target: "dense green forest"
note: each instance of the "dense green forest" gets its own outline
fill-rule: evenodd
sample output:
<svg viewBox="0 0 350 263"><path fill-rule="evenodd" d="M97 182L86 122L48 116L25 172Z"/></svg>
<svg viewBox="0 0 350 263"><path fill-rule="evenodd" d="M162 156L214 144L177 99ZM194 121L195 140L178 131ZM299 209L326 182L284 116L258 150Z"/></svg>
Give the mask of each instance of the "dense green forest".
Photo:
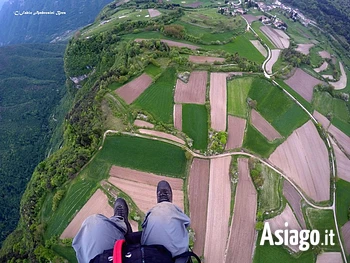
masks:
<svg viewBox="0 0 350 263"><path fill-rule="evenodd" d="M36 165L45 158L45 153L50 141L53 131L62 118L59 113L54 114L55 109L65 94L65 75L63 69L63 57L65 44L50 44L27 44L0 48L0 167L0 244L17 225L19 218L19 209L21 197Z"/></svg>
<svg viewBox="0 0 350 263"><path fill-rule="evenodd" d="M329 32L333 32L343 37L347 41L342 41L343 43L346 42L350 43L350 3L349 1L333 0L334 1L326 0L283 0L283 2L292 6L298 8L307 15L316 21L320 26L322 28Z"/></svg>
<svg viewBox="0 0 350 263"><path fill-rule="evenodd" d="M21 43L28 43L49 42L59 36L66 35L75 30L89 23L93 22L98 13L104 6L113 1L109 0L89 0L66 0L60 1L48 0L50 1L43 0L27 1L16 0L6 2L3 6L0 12L0 46L5 45ZM36 11L52 12L55 14L42 14L34 15ZM32 14L18 15L24 12L32 12Z"/></svg>

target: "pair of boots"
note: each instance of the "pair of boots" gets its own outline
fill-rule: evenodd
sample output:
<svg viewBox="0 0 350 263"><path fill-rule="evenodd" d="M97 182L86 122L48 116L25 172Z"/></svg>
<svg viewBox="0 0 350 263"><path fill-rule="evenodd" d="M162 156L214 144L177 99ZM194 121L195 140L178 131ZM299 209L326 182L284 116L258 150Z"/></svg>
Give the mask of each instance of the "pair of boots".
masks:
<svg viewBox="0 0 350 263"><path fill-rule="evenodd" d="M132 233L132 229L128 219L129 210L126 201L122 198L117 198L115 202L114 209L114 216L122 217L127 227L127 233L125 234ZM157 197L157 203L166 202L172 202L172 190L170 185L167 181L163 180L158 183L157 188L157 193L156 191Z"/></svg>

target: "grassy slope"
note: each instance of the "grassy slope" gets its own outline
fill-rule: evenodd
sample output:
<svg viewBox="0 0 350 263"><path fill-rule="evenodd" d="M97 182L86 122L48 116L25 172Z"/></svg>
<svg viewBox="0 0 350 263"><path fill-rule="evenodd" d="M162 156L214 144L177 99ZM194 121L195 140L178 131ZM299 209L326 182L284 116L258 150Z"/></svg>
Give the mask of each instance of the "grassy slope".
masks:
<svg viewBox="0 0 350 263"><path fill-rule="evenodd" d="M247 99L249 91L250 90L253 79L252 77L247 77L243 78L237 78L230 81L228 81L227 89L228 97L228 114L234 115L239 117L246 118L248 115Z"/></svg>
<svg viewBox="0 0 350 263"><path fill-rule="evenodd" d="M139 97L133 104L138 108L145 110L151 114L152 114L155 119L161 121L165 123L173 123L173 116L172 118L173 111L173 102L174 104L173 95L173 90L175 85L176 79L176 72L175 68L167 68L157 80L157 81L150 86L146 91L142 93Z"/></svg>
<svg viewBox="0 0 350 263"><path fill-rule="evenodd" d="M187 104L183 104L182 109L182 129L188 136L194 140L193 145L194 149L204 150L207 148L208 140L208 115L207 110L205 105Z"/></svg>
<svg viewBox="0 0 350 263"><path fill-rule="evenodd" d="M259 191L259 208L263 211L268 211L277 210L279 209L281 205L282 182L281 176L280 176L275 172L270 169L266 166L262 165L262 176L264 180L264 183L262 187Z"/></svg>

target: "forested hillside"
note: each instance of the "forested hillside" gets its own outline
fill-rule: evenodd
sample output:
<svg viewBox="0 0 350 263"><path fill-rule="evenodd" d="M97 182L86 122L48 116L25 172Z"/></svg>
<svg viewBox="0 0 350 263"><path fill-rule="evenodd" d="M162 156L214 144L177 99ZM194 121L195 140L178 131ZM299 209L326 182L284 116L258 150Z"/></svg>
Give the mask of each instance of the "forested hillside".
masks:
<svg viewBox="0 0 350 263"><path fill-rule="evenodd" d="M45 158L45 153L51 138L53 130L62 118L59 114L53 114L55 107L59 104L65 93L65 77L63 69L63 57L65 45L49 44L33 45L20 45L0 48L0 167L0 191L1 195L0 202L0 243L18 224L20 199L36 165Z"/></svg>
<svg viewBox="0 0 350 263"><path fill-rule="evenodd" d="M320 26L328 31L333 32L341 36L350 44L350 3L349 1L333 0L335 1L325 0L283 0L284 3L292 5L294 7L298 8L307 15L311 16Z"/></svg>
<svg viewBox="0 0 350 263"><path fill-rule="evenodd" d="M103 7L112 0L104 0L100 1L96 0L80 0L76 1L70 0L58 1L48 0L38 0L34 1L30 0L15 0L4 3L0 13L0 46L4 45L20 43L26 43L49 42L62 35L73 31L89 23L93 22L96 16ZM35 14L37 11L42 12L53 12L53 14ZM32 12L27 15L22 12Z"/></svg>

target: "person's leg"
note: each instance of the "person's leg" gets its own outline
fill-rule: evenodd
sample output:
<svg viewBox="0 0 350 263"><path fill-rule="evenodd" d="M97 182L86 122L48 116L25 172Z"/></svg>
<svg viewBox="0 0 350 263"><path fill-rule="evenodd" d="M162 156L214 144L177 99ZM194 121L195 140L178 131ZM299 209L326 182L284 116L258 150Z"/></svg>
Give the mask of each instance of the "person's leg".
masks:
<svg viewBox="0 0 350 263"><path fill-rule="evenodd" d="M124 239L124 235L131 230L130 224L128 221L128 208L124 199L118 198L115 203L114 210L114 216L108 218L100 214L90 216L84 221L78 233L75 237L72 245L76 252L76 255L79 263L87 263L96 256L100 254L105 250L112 249L116 241L119 240Z"/></svg>
<svg viewBox="0 0 350 263"><path fill-rule="evenodd" d="M188 251L189 244L189 240L187 228L190 223L189 217L185 214L175 205L171 203L172 199L172 192L169 183L164 184L164 180L158 184L157 191L157 198L158 204L148 212L142 225L143 229L141 240L141 245L152 245L157 244L165 247L171 252L173 257ZM161 191L165 189L165 191Z"/></svg>

